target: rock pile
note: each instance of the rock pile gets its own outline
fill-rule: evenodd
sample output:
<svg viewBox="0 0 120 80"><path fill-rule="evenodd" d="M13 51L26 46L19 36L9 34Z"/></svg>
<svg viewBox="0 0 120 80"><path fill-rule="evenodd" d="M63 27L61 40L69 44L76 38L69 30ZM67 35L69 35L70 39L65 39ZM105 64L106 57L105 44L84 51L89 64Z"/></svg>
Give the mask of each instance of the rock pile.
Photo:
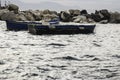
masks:
<svg viewBox="0 0 120 80"><path fill-rule="evenodd" d="M111 16L109 12L107 11L109 10L103 10L97 11L96 9L95 13L92 13L91 15L92 19L96 22L104 22L105 20L106 23L110 21L110 16Z"/></svg>
<svg viewBox="0 0 120 80"><path fill-rule="evenodd" d="M39 21L44 20L44 19L48 21L49 20L53 19L54 18L59 18L60 20L60 21L64 22L68 22L83 23L91 23L95 22L102 23L120 23L120 13L116 12L113 13L108 11L108 10L105 9L97 11L96 9L95 13L94 13L89 14L87 11L88 10L85 10L71 9L67 11L62 11L59 13L55 11L51 11L47 9L42 11L38 10L34 10L34 11L32 10L20 11L18 6L14 4L9 4L6 8L2 9L0 9L0 20L6 20L21 21Z"/></svg>

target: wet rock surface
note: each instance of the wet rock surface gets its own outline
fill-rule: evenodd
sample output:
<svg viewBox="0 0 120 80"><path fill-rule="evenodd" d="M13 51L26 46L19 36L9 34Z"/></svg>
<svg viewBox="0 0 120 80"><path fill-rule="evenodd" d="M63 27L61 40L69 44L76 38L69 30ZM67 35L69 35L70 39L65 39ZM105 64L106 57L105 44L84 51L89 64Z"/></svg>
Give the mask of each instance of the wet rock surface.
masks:
<svg viewBox="0 0 120 80"><path fill-rule="evenodd" d="M16 32L12 31L5 31L6 29L5 24L4 22L0 22L0 52L0 80L119 80L120 78L120 29L120 25L118 24L97 24L94 34L84 35L86 34L68 35L42 35L40 36L36 35L32 35L28 33L25 31Z"/></svg>

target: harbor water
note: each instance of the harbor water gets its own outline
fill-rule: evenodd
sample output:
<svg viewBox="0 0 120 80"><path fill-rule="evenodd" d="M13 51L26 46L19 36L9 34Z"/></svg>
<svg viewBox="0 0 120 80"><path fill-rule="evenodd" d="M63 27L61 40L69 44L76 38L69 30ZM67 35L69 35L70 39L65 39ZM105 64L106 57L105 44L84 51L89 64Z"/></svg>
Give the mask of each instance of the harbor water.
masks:
<svg viewBox="0 0 120 80"><path fill-rule="evenodd" d="M27 32L29 31L16 31L18 32L12 31L6 31L6 26L5 22L1 21L0 22L0 80L120 80L120 24L96 24L96 28L95 29L94 34L84 34L64 35L33 35L29 33Z"/></svg>

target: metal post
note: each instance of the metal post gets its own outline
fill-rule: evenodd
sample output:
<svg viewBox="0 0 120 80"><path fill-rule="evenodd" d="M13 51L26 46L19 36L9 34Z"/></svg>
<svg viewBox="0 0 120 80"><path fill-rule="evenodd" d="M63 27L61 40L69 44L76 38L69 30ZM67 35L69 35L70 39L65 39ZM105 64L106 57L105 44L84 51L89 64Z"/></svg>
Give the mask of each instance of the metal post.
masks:
<svg viewBox="0 0 120 80"><path fill-rule="evenodd" d="M12 2L8 1L8 5L12 4L10 3Z"/></svg>
<svg viewBox="0 0 120 80"><path fill-rule="evenodd" d="M0 1L0 10L2 6L1 5L1 0Z"/></svg>
<svg viewBox="0 0 120 80"><path fill-rule="evenodd" d="M5 0L5 9L7 6L7 1Z"/></svg>

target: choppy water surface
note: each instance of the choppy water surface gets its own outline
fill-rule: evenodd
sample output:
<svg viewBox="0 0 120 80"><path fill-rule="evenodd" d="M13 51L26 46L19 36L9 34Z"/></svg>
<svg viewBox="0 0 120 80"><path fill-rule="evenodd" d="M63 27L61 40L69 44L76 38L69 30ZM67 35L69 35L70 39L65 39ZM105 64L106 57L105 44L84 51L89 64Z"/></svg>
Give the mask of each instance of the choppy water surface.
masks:
<svg viewBox="0 0 120 80"><path fill-rule="evenodd" d="M16 32L12 31L6 31L5 24L4 22L0 22L1 26L0 27L0 58L0 80L120 80L120 24L107 24L103 25L101 24L97 24L97 26L95 30L95 34L91 34L87 35L86 34L68 35L32 35L28 33L25 31Z"/></svg>

